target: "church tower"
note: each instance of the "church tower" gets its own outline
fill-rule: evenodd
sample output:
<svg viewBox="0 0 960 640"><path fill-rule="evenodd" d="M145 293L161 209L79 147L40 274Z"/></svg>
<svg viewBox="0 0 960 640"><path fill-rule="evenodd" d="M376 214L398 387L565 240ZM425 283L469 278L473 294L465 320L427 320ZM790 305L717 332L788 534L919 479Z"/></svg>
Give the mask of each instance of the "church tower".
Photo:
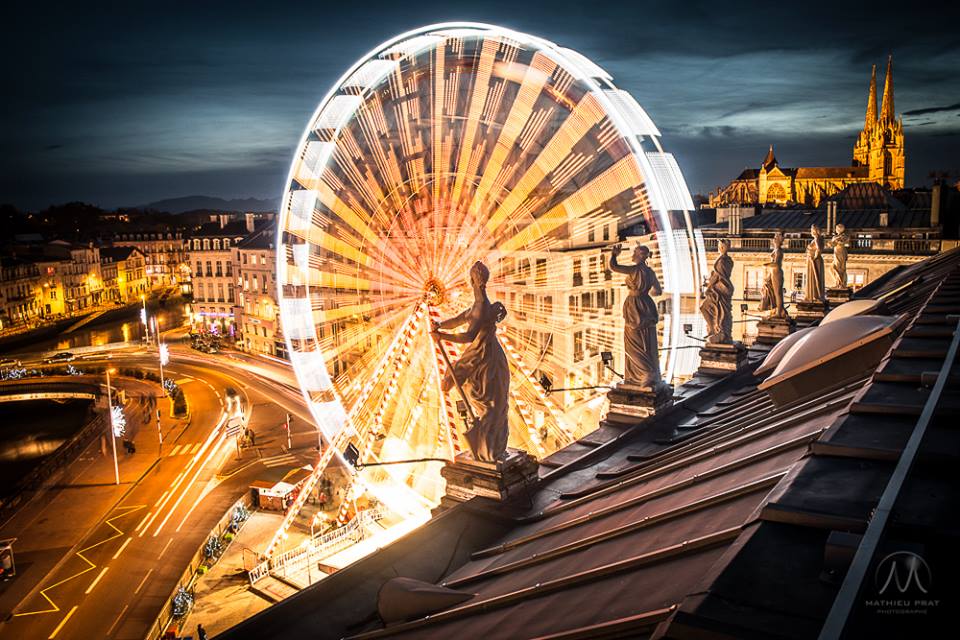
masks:
<svg viewBox="0 0 960 640"><path fill-rule="evenodd" d="M873 67L864 127L860 134L854 147L853 162L854 166L867 166L869 179L889 189L900 189L904 187L905 167L904 139L902 119L896 118L894 110L894 96L891 55L888 59L883 95L879 115L877 110L876 66Z"/></svg>
<svg viewBox="0 0 960 640"><path fill-rule="evenodd" d="M869 89L869 93L864 125L863 129L858 136L854 149L853 160L853 166L866 166L869 161L869 148L872 131L876 127L877 117L877 98L876 75L876 65L873 65Z"/></svg>

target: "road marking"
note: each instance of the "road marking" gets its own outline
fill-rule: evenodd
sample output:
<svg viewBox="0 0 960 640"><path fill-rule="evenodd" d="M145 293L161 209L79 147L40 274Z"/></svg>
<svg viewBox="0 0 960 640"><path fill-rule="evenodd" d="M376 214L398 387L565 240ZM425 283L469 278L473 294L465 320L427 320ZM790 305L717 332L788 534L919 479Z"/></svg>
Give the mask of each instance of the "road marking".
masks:
<svg viewBox="0 0 960 640"><path fill-rule="evenodd" d="M285 455L280 455L264 458L260 460L266 467L272 467L283 466L293 464L298 462L298 458L293 455L287 454Z"/></svg>
<svg viewBox="0 0 960 640"><path fill-rule="evenodd" d="M148 512L140 522L134 530L134 532L138 532L144 525L152 513L153 512Z"/></svg>
<svg viewBox="0 0 960 640"><path fill-rule="evenodd" d="M161 531L189 490L203 469L205 463L197 464L201 457L207 450L217 437L218 432L220 434L216 444L210 449L211 459L226 439L225 433L221 433L221 429L226 420L226 414L222 413L220 419L215 427L210 433L197 454L193 456L184 473L189 473L193 466L196 466L196 470L193 476L185 486L177 499L172 506L164 519L153 533L153 537L156 537ZM172 488L172 493L179 490L178 485ZM163 505L157 510L162 509Z"/></svg>
<svg viewBox="0 0 960 640"><path fill-rule="evenodd" d="M175 380L175 384L179 386L181 386L191 382L195 380L194 379L185 377L180 379Z"/></svg>
<svg viewBox="0 0 960 640"><path fill-rule="evenodd" d="M132 537L128 537L126 541L123 544L117 551L113 556L112 559L117 559L122 552L132 540Z"/></svg>
<svg viewBox="0 0 960 640"><path fill-rule="evenodd" d="M126 604L123 608L111 626L108 630L106 636L110 636L112 632L126 611L130 604Z"/></svg>
<svg viewBox="0 0 960 640"><path fill-rule="evenodd" d="M193 445L193 446L190 451L190 455L196 454L200 447L202 443L198 442Z"/></svg>
<svg viewBox="0 0 960 640"><path fill-rule="evenodd" d="M102 570L86 590L84 593L85 595L90 594L93 589L107 571L109 567L105 566Z"/></svg>
<svg viewBox="0 0 960 640"><path fill-rule="evenodd" d="M178 452L182 446L181 444L177 444L171 451L167 456L172 457L178 455Z"/></svg>
<svg viewBox="0 0 960 640"><path fill-rule="evenodd" d="M114 534L82 549L74 554L90 566L41 590L39 594L49 603L51 608L14 614L14 617L58 612L62 609L51 599L47 592L63 584L89 572L98 567L82 554L92 549L123 536L124 532L113 524L113 520L127 515L145 507L147 505L131 505L116 508L116 511L124 511L104 521L104 523L114 530Z"/></svg>
<svg viewBox="0 0 960 640"><path fill-rule="evenodd" d="M137 594L144 585L147 580L152 572L154 568L151 568L144 577L139 584L134 593ZM109 636L109 631L108 634Z"/></svg>
<svg viewBox="0 0 960 640"><path fill-rule="evenodd" d="M143 537L148 531L148 529L153 520L159 515L159 508L157 511L152 513L150 518L147 521L143 528L139 533L139 537Z"/></svg>
<svg viewBox="0 0 960 640"><path fill-rule="evenodd" d="M79 605L74 605L58 625L48 637L48 640L55 638L58 633L75 612Z"/></svg>
<svg viewBox="0 0 960 640"><path fill-rule="evenodd" d="M163 548L158 556L158 559L163 557L163 555L172 542L173 541L173 537L171 537Z"/></svg>

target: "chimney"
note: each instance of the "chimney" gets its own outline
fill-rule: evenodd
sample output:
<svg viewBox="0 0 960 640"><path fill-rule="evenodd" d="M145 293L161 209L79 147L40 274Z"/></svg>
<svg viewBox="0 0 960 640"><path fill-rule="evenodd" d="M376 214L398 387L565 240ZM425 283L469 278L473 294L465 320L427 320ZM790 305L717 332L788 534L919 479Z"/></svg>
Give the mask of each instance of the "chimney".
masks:
<svg viewBox="0 0 960 640"><path fill-rule="evenodd" d="M835 201L827 202L827 216L826 229L825 231L827 235L833 235L837 222L837 213L838 203Z"/></svg>
<svg viewBox="0 0 960 640"><path fill-rule="evenodd" d="M255 226L255 213L245 213L245 223L247 233L253 233Z"/></svg>
<svg viewBox="0 0 960 640"><path fill-rule="evenodd" d="M879 213L879 223L880 227L887 227L889 224L889 214L886 210Z"/></svg>
<svg viewBox="0 0 960 640"><path fill-rule="evenodd" d="M226 225L228 221L229 216L226 214L219 214L218 216L218 220L220 228L223 229Z"/></svg>
<svg viewBox="0 0 960 640"><path fill-rule="evenodd" d="M941 195L942 185L938 182L933 185L931 196L930 225L932 227L937 227L940 223L940 217Z"/></svg>
<svg viewBox="0 0 960 640"><path fill-rule="evenodd" d="M741 213L739 204L734 204L729 208L728 219L728 233L731 235L740 235L741 231Z"/></svg>

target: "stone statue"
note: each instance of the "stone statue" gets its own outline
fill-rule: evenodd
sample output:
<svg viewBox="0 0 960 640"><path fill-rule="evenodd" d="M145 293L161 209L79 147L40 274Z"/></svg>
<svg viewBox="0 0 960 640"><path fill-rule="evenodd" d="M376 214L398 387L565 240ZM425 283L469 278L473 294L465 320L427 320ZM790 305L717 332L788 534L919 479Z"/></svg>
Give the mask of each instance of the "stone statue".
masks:
<svg viewBox="0 0 960 640"><path fill-rule="evenodd" d="M707 324L707 333L706 340L707 344L732 344L732 301L734 290L734 286L731 280L733 269L733 259L727 254L731 243L726 239L721 239L718 244L720 255L715 262L712 273L707 284L700 310Z"/></svg>
<svg viewBox="0 0 960 640"><path fill-rule="evenodd" d="M850 243L850 239L846 232L844 224L837 224L835 230L835 234L831 242L834 251L832 265L832 270L837 289L845 289L847 286L847 260Z"/></svg>
<svg viewBox="0 0 960 640"><path fill-rule="evenodd" d="M783 236L782 232L776 232L771 241L771 249L770 260L764 265L766 271L761 296L760 311L770 311L767 317L772 318L786 318L787 314L784 305L783 291L784 277L782 265L783 259Z"/></svg>
<svg viewBox="0 0 960 640"><path fill-rule="evenodd" d="M466 431L465 436L475 460L493 463L505 455L508 439L508 399L510 375L506 356L496 336L496 324L507 316L503 303L490 301L485 293L490 270L478 260L470 270L470 281L474 294L474 303L471 307L455 317L433 324L431 334L434 339L468 344L458 361L448 370L442 382L443 391L448 392L458 384L469 401L475 419L473 425ZM440 329L453 328L467 323L466 331L454 334L441 332Z"/></svg>
<svg viewBox="0 0 960 640"><path fill-rule="evenodd" d="M622 266L617 263L617 257L621 251L621 245L617 244L612 249L610 267L612 271L626 275L626 282L629 292L623 304L625 327L624 333L625 367L624 384L654 390L663 385L659 365L657 326L659 318L656 304L650 294L661 295L662 289L655 273L646 263L651 251L645 246L638 244L633 254L634 266Z"/></svg>
<svg viewBox="0 0 960 640"><path fill-rule="evenodd" d="M826 302L826 292L823 255L824 243L819 227L815 224L810 227L811 239L806 249L807 263L805 289L805 302Z"/></svg>

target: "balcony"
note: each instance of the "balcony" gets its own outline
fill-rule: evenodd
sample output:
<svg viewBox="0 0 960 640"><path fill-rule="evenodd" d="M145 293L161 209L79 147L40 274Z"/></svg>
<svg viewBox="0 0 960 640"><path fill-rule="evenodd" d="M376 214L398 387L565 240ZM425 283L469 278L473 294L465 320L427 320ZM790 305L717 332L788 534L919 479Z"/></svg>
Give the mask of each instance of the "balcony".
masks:
<svg viewBox="0 0 960 640"><path fill-rule="evenodd" d="M906 255L931 255L941 252L943 242L939 239L905 239L883 238L852 238L850 253L864 253ZM731 244L730 251L757 252L767 252L771 250L770 238L733 237L729 239ZM783 248L785 252L805 252L810 238L785 238L783 242ZM717 252L719 238L706 238L703 243L707 252ZM832 249L827 245L825 253L832 253ZM829 242L829 237L825 235L825 244Z"/></svg>

